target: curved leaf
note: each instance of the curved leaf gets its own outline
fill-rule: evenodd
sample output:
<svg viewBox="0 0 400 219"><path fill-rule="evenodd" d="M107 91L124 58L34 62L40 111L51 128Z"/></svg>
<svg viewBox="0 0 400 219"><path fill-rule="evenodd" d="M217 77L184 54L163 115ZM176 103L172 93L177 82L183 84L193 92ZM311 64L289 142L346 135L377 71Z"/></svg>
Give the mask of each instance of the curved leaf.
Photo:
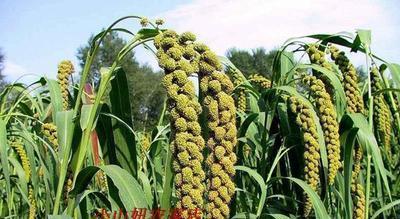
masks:
<svg viewBox="0 0 400 219"><path fill-rule="evenodd" d="M11 189L10 180L10 173L8 164L8 160L7 158L8 154L7 152L9 147L7 143L6 126L5 122L1 119L0 120L0 156L2 168L1 171L4 176L6 183L5 185L6 189L6 195L8 199L7 203L10 210L11 208L11 202L12 204L10 193Z"/></svg>
<svg viewBox="0 0 400 219"><path fill-rule="evenodd" d="M62 100L63 100L61 92L60 86L56 80L50 79L47 78L48 86L48 88L50 92L51 103L53 110L53 114L52 112L53 117L53 121L56 121L56 113L63 110L63 105Z"/></svg>
<svg viewBox="0 0 400 219"><path fill-rule="evenodd" d="M307 193L311 200L316 216L316 218L327 219L325 218L330 218L325 207L323 203L316 192L305 182L302 180L295 178L289 177L284 178L287 179L288 179L296 183L297 184Z"/></svg>
<svg viewBox="0 0 400 219"><path fill-rule="evenodd" d="M235 166L235 169L238 170L246 172L251 176L257 181L259 185L261 190L261 194L260 201L258 205L256 217L258 217L261 215L263 208L264 207L267 194L267 188L265 183L264 180L260 174L259 174L254 170L244 166Z"/></svg>
<svg viewBox="0 0 400 219"><path fill-rule="evenodd" d="M385 211L386 211L394 207L395 206L400 204L400 200L395 200L397 201L394 201L384 206L377 211L375 213L371 218L371 219L375 219L376 218Z"/></svg>
<svg viewBox="0 0 400 219"><path fill-rule="evenodd" d="M76 195L84 191L98 170L103 170L106 175L110 178L118 189L120 198L125 208L126 209L143 208L147 208L152 204L148 202L143 194L145 194L139 183L136 180L136 179L125 170L118 166L114 165L98 166L90 166L85 168L80 171L77 177L77 183L71 193L72 194Z"/></svg>
<svg viewBox="0 0 400 219"><path fill-rule="evenodd" d="M348 218L350 218L352 213L352 209L351 188L352 173L353 165L353 149L356 137L357 131L358 133L358 128L352 128L340 136L342 141L341 145L344 145L344 184L345 210Z"/></svg>
<svg viewBox="0 0 400 219"><path fill-rule="evenodd" d="M257 219L258 217L256 215L249 213L239 213L232 217L232 219Z"/></svg>
<svg viewBox="0 0 400 219"><path fill-rule="evenodd" d="M374 135L370 129L367 121L365 117L361 113L351 114L346 115L354 123L354 127L360 128L357 133L357 137L358 141L366 150L372 157L377 174L380 175L384 183L387 193L391 200L391 193L387 176L387 171L385 167L383 162L381 153Z"/></svg>

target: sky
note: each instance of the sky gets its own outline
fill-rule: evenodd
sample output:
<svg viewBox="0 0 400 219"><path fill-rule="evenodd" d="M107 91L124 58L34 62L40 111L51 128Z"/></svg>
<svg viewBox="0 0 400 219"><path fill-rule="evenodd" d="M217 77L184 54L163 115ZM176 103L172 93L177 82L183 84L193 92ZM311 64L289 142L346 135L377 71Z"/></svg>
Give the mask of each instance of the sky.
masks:
<svg viewBox="0 0 400 219"><path fill-rule="evenodd" d="M372 29L372 47L373 52L391 62L400 63L400 44L396 40L400 39L400 2L396 0L348 0L344 1L320 0L195 0L188 1L178 0L148 0L144 1L134 0L117 0L113 1L99 0L71 0L65 1L43 0L28 1L20 0L0 0L0 47L6 58L4 73L8 81L14 81L22 76L22 81L26 82L43 75L50 77L55 77L58 63L62 60L67 59L72 60L79 73L78 61L76 57L78 47L85 45L89 37L122 16L131 15L145 16L152 19L163 18L166 22L164 27L174 29L180 32L185 31L190 31L195 33L200 41L204 42L220 55L224 55L227 49L234 47L242 49L250 49L258 47L264 47L268 50L281 46L284 41L292 37L318 33L335 33L345 31L354 33L356 29ZM147 63L157 69L155 58L143 49L138 49L135 54L140 63ZM123 26L135 31L140 27L136 23L123 23Z"/></svg>

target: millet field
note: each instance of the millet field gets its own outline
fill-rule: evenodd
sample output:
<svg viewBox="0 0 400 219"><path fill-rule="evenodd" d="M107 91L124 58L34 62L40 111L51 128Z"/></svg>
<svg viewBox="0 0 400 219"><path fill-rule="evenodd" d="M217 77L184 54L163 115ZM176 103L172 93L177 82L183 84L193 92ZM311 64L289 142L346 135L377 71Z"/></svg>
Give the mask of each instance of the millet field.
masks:
<svg viewBox="0 0 400 219"><path fill-rule="evenodd" d="M84 218L208 218L212 219L235 218L319 218L355 219L373 218L398 218L400 214L400 135L400 65L388 62L371 49L371 31L360 29L353 33L318 34L288 39L275 52L267 75L256 72L242 72L230 59L217 55L192 32L176 32L161 20L152 20L136 16L127 16L119 19L90 39L88 48L83 52L82 70L77 72L71 61L59 60L57 78L40 77L32 84L8 83L0 93L0 218L48 218L53 219ZM125 60L139 47L144 47L154 58L162 70L160 79L151 86L165 94L155 121L148 125L147 114L141 118L147 124L136 130L132 107L139 104L128 90L128 74L123 67ZM106 38L117 33L125 34L129 39L110 58L110 65L96 62ZM364 75L360 73L350 58L353 53L363 57ZM139 24L140 28L123 29L119 24L126 20ZM93 67L96 63L101 66L96 81L92 81ZM156 94L152 99L163 98Z"/></svg>

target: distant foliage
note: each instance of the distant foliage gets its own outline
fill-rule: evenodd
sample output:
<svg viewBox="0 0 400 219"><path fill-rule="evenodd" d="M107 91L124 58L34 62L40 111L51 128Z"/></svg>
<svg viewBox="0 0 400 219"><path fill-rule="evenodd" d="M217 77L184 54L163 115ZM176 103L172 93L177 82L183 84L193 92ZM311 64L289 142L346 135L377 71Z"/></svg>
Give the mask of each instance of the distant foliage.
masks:
<svg viewBox="0 0 400 219"><path fill-rule="evenodd" d="M251 52L244 50L233 48L229 49L227 53L227 58L246 76L254 74L260 74L267 77L270 77L272 72L273 59L277 52L275 49L268 52L263 48L262 47L251 50Z"/></svg>
<svg viewBox="0 0 400 219"><path fill-rule="evenodd" d="M159 86L153 86L161 83L162 74L159 72L154 72L150 66L146 65L140 65L136 59L133 50L124 57L121 66L126 73L129 87L131 106L134 128L136 130L142 130L146 128L153 127L157 121L162 109L165 96L165 91ZM90 72L89 80L97 85L101 77L100 72L100 67L110 66L112 65L120 50L126 45L126 41L116 33L114 31L105 37L99 48L98 54L94 60ZM93 39L93 35L86 45L78 49L77 57L82 69L84 67L86 55L90 48L90 44Z"/></svg>
<svg viewBox="0 0 400 219"><path fill-rule="evenodd" d="M4 53L3 55L1 48L0 51L0 91L2 90L6 82L5 81L4 74L3 76L4 64Z"/></svg>

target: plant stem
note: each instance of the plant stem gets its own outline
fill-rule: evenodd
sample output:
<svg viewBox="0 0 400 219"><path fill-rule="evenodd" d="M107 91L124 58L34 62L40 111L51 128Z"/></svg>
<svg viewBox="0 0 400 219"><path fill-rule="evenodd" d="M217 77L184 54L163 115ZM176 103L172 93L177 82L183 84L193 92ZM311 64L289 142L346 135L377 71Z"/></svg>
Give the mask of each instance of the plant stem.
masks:
<svg viewBox="0 0 400 219"><path fill-rule="evenodd" d="M161 110L161 116L160 114L159 120L157 125L160 126L161 126L164 120L166 109L167 107L166 100L164 100L162 112Z"/></svg>
<svg viewBox="0 0 400 219"><path fill-rule="evenodd" d="M95 120L97 113L97 109L98 109L102 98L104 94L107 89L107 85L110 80L111 80L113 72L114 72L117 66L117 61L113 63L113 64L109 71L108 75L104 78L101 80L104 80L100 83L100 87L94 103L93 108L90 113L88 125L84 131L84 134L81 140L81 143L78 150L78 158L77 163L74 170L74 183L75 181L77 176L82 166L87 149L87 146L89 142L92 129L95 125Z"/></svg>
<svg viewBox="0 0 400 219"><path fill-rule="evenodd" d="M370 218L368 217L369 205L370 187L371 168L371 156L368 152L367 159L367 170L366 187L366 193L365 198L366 196L365 214L365 218Z"/></svg>
<svg viewBox="0 0 400 219"><path fill-rule="evenodd" d="M370 131L373 131L373 99L371 87L371 74L368 72L371 70L369 61L370 51L368 46L367 45L365 49L366 51L366 63L368 74L368 90L369 110L369 121L368 119ZM370 186L371 158L371 151L367 149L367 172L366 185L365 206L365 218L368 218L370 193Z"/></svg>

